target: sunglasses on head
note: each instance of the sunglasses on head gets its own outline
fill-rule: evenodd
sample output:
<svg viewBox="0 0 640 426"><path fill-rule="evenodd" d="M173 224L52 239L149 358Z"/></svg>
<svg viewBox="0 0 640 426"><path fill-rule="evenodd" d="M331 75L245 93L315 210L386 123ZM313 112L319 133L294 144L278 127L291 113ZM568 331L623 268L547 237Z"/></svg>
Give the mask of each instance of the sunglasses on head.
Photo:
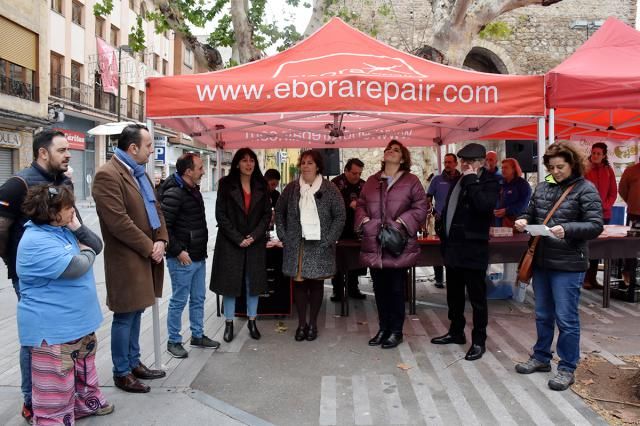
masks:
<svg viewBox="0 0 640 426"><path fill-rule="evenodd" d="M57 188L53 187L49 187L48 189L49 199L52 199L54 196L59 195L59 192Z"/></svg>

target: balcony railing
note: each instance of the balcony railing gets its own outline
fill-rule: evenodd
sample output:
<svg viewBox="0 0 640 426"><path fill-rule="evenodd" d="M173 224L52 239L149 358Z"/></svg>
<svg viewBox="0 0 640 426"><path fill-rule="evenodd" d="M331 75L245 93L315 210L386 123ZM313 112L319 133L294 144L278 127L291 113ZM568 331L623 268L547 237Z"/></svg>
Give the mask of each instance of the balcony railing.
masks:
<svg viewBox="0 0 640 426"><path fill-rule="evenodd" d="M51 76L51 95L63 99L82 105L90 107L94 107L93 98L93 94L94 90L92 86L86 84L76 80L73 80L65 76L57 74Z"/></svg>
<svg viewBox="0 0 640 426"><path fill-rule="evenodd" d="M0 93L6 94L35 102L39 102L39 88L31 84L18 80L12 79L6 76L0 76Z"/></svg>
<svg viewBox="0 0 640 426"><path fill-rule="evenodd" d="M51 75L51 95L77 104L98 109L116 115L117 113L117 96L104 92L100 89L72 79L63 75L57 74ZM121 98L120 103L121 108L120 113L121 117L127 117L139 121L143 121L144 117L144 106L132 102L128 102L126 98Z"/></svg>

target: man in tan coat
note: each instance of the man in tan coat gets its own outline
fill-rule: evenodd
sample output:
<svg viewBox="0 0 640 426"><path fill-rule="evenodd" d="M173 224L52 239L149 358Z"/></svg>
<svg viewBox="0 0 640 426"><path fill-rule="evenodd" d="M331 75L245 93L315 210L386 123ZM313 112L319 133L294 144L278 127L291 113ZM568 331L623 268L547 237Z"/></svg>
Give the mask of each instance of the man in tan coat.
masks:
<svg viewBox="0 0 640 426"><path fill-rule="evenodd" d="M148 369L140 360L139 340L141 317L144 309L154 304L155 297L161 297L164 267L163 258L168 240L168 235L162 211L156 199L152 183L145 171L145 166L153 150L152 138L144 125L129 125L121 133L115 155L96 172L93 192L105 247L104 251L107 294L107 305L114 312L111 333L111 347L115 385L126 392L142 393L149 392L150 388L137 379L154 379L164 377L165 371Z"/></svg>

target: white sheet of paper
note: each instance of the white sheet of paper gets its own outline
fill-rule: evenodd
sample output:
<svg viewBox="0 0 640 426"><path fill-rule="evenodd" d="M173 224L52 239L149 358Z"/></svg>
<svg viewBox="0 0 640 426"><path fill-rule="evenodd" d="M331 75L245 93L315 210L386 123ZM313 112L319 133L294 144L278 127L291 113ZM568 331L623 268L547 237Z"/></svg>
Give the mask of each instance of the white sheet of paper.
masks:
<svg viewBox="0 0 640 426"><path fill-rule="evenodd" d="M525 229L530 235L535 236L542 236L556 238L554 234L550 232L550 228L549 228L545 225L526 225Z"/></svg>

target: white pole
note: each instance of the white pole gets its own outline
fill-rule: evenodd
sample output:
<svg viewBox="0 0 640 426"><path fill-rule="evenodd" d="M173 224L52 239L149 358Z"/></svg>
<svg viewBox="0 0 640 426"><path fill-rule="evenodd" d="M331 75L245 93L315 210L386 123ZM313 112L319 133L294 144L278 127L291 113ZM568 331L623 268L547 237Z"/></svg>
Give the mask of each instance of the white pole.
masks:
<svg viewBox="0 0 640 426"><path fill-rule="evenodd" d="M159 300L156 296L154 304L152 307L152 323L154 343L154 366L157 370L162 368L161 354L160 333L159 304ZM155 148L154 150L154 154L146 166L147 173L150 177L154 177L155 157ZM153 141L154 135L154 122L148 118L146 123Z"/></svg>
<svg viewBox="0 0 640 426"><path fill-rule="evenodd" d="M537 156L538 176L538 182L542 182L544 179L544 170L543 157L545 150L545 118L541 116L538 120L538 141L537 150L538 158Z"/></svg>
<svg viewBox="0 0 640 426"><path fill-rule="evenodd" d="M549 111L549 144L551 144L555 142L555 110L556 109L552 108Z"/></svg>

